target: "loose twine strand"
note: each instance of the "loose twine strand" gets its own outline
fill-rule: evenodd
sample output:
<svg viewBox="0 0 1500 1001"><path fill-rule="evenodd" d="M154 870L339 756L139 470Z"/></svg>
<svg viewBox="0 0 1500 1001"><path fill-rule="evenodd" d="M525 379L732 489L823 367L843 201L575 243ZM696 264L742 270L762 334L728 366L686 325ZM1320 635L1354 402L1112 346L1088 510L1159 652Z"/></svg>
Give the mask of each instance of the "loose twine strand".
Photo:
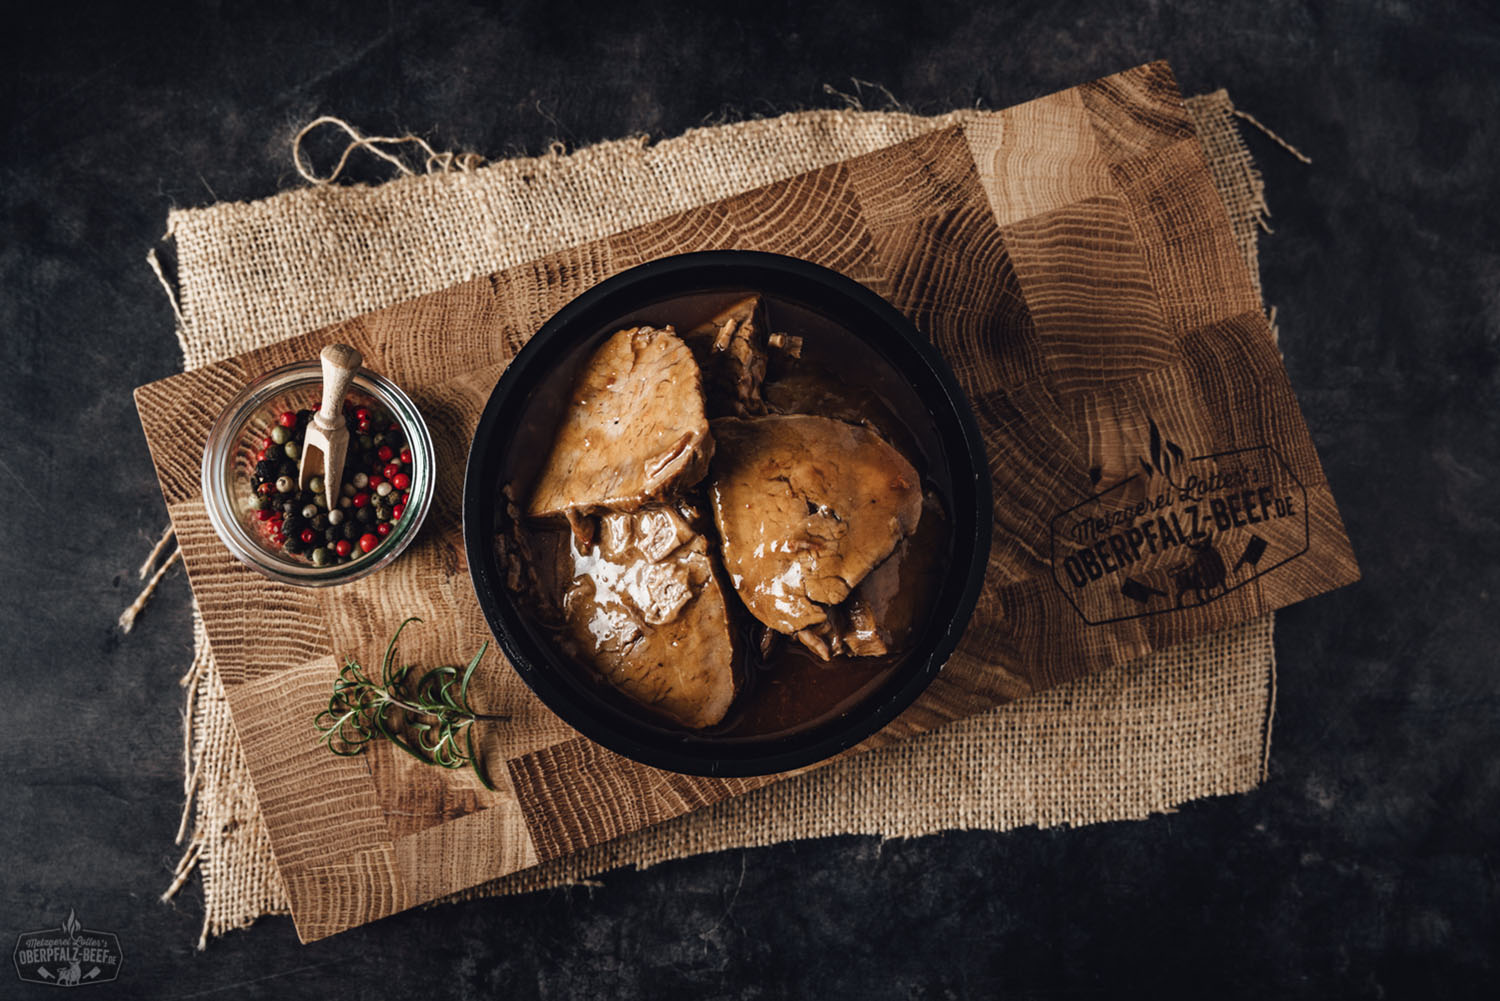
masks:
<svg viewBox="0 0 1500 1001"><path fill-rule="evenodd" d="M182 559L182 551L180 545L174 548L169 557L152 574L152 568L173 537L173 529L170 523L139 570L139 577L145 580L150 573L150 578L133 602L120 615L117 621L122 632L128 634L132 630L137 618L152 598L159 584L171 567Z"/></svg>
<svg viewBox="0 0 1500 1001"><path fill-rule="evenodd" d="M1248 122L1293 156L1305 164L1311 165L1313 161L1299 150L1249 113L1236 108L1232 110L1236 116Z"/></svg>
<svg viewBox="0 0 1500 1001"><path fill-rule="evenodd" d="M340 177L354 152L362 149L393 165L403 176L415 176L415 171L400 158L383 148L414 144L426 155L425 164L426 173L470 172L486 163L484 157L472 152L436 151L426 140L411 134L399 137L365 136L347 122L335 116L325 115L315 119L303 127L292 140L292 155L296 171L309 183L320 186L331 184ZM336 126L348 136L349 141L331 172L326 176L318 175L309 160L305 159L302 146L307 136L318 128L326 125Z"/></svg>

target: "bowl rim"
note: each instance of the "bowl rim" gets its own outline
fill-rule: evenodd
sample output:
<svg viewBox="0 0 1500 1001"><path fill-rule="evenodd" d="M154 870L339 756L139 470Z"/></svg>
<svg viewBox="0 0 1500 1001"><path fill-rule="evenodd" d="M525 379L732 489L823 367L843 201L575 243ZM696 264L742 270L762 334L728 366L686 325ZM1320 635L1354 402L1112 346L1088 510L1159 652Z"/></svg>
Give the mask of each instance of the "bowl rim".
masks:
<svg viewBox="0 0 1500 1001"><path fill-rule="evenodd" d="M237 511L230 490L226 488L225 469L236 460L233 452L238 435L252 417L273 398L306 385L322 385L321 363L315 359L295 362L275 368L250 381L223 407L207 435L200 465L200 489L209 518L220 541L237 560L272 580L303 587L328 587L348 583L371 574L400 556L417 536L431 506L436 484L436 451L425 421L415 403L394 382L371 370L359 368L349 388L370 396L392 409L414 451L412 497L395 529L367 556L347 563L322 568L278 558L253 538Z"/></svg>
<svg viewBox="0 0 1500 1001"><path fill-rule="evenodd" d="M579 294L548 319L515 355L491 392L475 430L466 464L462 510L465 551L476 598L500 647L520 677L551 711L587 739L643 764L685 774L736 777L779 773L821 762L879 732L917 699L947 662L969 622L981 590L991 542L993 499L988 461L973 410L946 361L906 317L875 292L843 274L802 259L767 252L734 250L697 252L660 258L617 273ZM837 301L837 309L826 309L840 323L858 314L880 325L900 351L918 363L920 375L900 368L937 426L951 474L953 501L964 517L953 517L952 562L937 595L951 599L951 610L924 651L906 658L893 679L842 718L800 734L717 745L687 733L678 739L628 719L599 700L591 704L552 662L551 652L535 640L516 602L510 599L493 541L500 458L511 445L504 424L510 410L521 412L537 379L574 347L632 310L677 295L739 287L806 301L813 290ZM889 356L880 344L870 345L877 353Z"/></svg>

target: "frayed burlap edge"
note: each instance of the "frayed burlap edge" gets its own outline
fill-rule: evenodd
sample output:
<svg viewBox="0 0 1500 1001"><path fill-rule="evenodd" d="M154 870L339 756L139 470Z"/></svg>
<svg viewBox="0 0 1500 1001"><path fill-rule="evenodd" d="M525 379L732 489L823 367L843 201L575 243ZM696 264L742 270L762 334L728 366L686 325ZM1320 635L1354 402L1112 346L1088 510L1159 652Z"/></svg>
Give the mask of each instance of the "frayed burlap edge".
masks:
<svg viewBox="0 0 1500 1001"><path fill-rule="evenodd" d="M438 903L587 882L589 876L624 866L644 867L695 853L837 834L913 837L950 829L1004 829L1145 818L1196 798L1244 792L1266 777L1276 674L1269 616L1118 667L938 731L454 895ZM600 219L579 226L562 198L502 244L471 249L392 281L370 284L358 273L340 294L265 313L255 306L285 275L212 287L223 275L210 273L205 284L186 274L173 302L186 367L191 368L595 237L713 199L691 176L681 189L668 185L652 199L623 199ZM172 897L196 871L201 875L206 909L198 946L231 929L247 927L262 915L289 913L289 905L201 621L194 609L194 663L186 676L184 852L165 897ZM847 141L808 142L791 155L808 131L825 139L842 130L874 148L963 120L970 111L929 119L894 112L824 111L691 132L654 148L662 152L746 141L787 154L773 163L739 156L733 183L742 191L818 165L818 151L835 159L849 154ZM1237 242L1259 290L1257 231L1268 217L1262 180L1234 125L1235 110L1224 90L1187 100L1216 184L1227 207ZM316 187L247 205L222 205L175 215L169 230L182 243L220 228L245 233L243 213L270 212L269 226L299 212L327 215L338 202ZM554 172L566 188L569 170L648 148L644 139L603 144L572 154L506 161L482 168L529 186L540 172ZM432 188L422 195L441 206L448 177L441 173L392 183ZM335 189L337 200L376 199L384 188ZM590 193L573 190L570 204L588 203ZM251 255L266 248L250 246L228 250Z"/></svg>

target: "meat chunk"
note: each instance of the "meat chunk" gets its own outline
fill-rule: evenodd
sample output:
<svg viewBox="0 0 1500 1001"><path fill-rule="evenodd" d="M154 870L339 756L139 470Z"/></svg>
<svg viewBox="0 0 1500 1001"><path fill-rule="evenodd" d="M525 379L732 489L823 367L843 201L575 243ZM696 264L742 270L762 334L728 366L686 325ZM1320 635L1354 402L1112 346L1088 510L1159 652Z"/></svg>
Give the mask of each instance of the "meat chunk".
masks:
<svg viewBox="0 0 1500 1001"><path fill-rule="evenodd" d="M900 453L871 430L827 418L804 415L785 415L749 419L723 418L713 422L717 453L710 471L708 491L721 541L725 568L744 603L757 619L779 632L790 634L828 621L830 608L846 600L854 588L918 526L923 495L916 471Z"/></svg>
<svg viewBox="0 0 1500 1001"><path fill-rule="evenodd" d="M702 479L714 448L705 412L701 374L689 350L670 328L639 327L616 332L589 358L572 387L569 404L526 510L533 517L576 515L602 509L631 510Z"/></svg>
<svg viewBox="0 0 1500 1001"><path fill-rule="evenodd" d="M795 638L824 661L839 655L862 657L883 656L907 647L920 622L924 621L932 596L936 593L947 555L947 519L940 500L931 493L924 496L920 520L914 533L900 541L893 552L860 582L845 602L830 610L827 621L798 631Z"/></svg>
<svg viewBox="0 0 1500 1001"><path fill-rule="evenodd" d="M603 517L594 545L581 548L576 534L568 535L571 576L561 600L565 635L576 656L592 666L602 678L629 697L687 727L698 729L721 722L736 694L735 639L723 591L708 553L707 538L693 530L681 513L672 507L650 506L630 514L618 513Z"/></svg>
<svg viewBox="0 0 1500 1001"><path fill-rule="evenodd" d="M709 416L753 416L766 412L760 393L767 366L764 309L760 295L751 295L733 304L708 321L688 331L684 337L703 371Z"/></svg>

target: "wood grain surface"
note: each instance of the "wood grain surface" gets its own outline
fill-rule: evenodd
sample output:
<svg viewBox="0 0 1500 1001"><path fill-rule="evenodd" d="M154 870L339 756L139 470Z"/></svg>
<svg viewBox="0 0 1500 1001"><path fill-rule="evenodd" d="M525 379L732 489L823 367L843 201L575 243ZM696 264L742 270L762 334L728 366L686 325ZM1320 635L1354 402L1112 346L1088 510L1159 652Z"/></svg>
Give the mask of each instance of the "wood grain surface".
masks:
<svg viewBox="0 0 1500 1001"><path fill-rule="evenodd" d="M488 639L462 554L460 496L467 446L488 392L527 337L571 298L613 273L664 255L704 249L756 249L795 255L846 273L886 297L943 351L969 397L986 441L996 497L991 562L977 611L955 655L922 699L854 754L1289 604L1358 578L1344 530L1169 68L1158 62L488 276L137 390L137 404L303 940L307 942L744 792L778 778L716 780L665 773L619 757L580 737L542 706L496 652L476 682L476 704L513 719L483 736L497 790L484 790L470 774L421 767L381 744L350 760L318 747L312 727L344 654L376 659L400 619L415 614L426 622L403 636L403 655L419 663L449 662ZM213 416L251 377L345 342L415 399L437 447L437 498L413 548L382 572L338 588L311 592L268 581L235 561L214 535L199 493L198 464Z"/></svg>

